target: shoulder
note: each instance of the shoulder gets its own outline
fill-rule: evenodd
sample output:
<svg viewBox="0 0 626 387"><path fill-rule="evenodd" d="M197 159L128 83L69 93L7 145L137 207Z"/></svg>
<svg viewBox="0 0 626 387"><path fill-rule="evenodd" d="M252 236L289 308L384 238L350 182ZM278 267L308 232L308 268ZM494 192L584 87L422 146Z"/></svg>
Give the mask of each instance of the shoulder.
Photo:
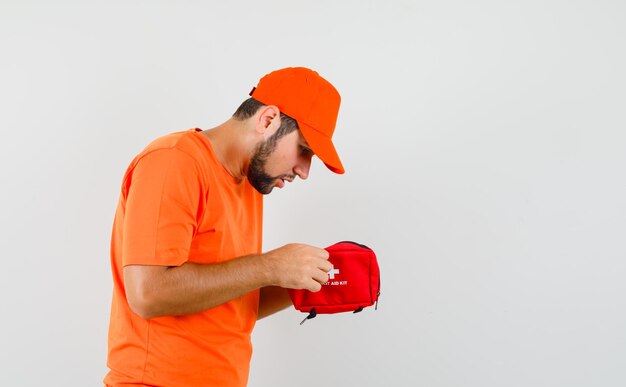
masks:
<svg viewBox="0 0 626 387"><path fill-rule="evenodd" d="M163 150L174 149L188 153L193 156L199 151L196 129L189 130L186 130L165 135L158 138L153 141L143 150L139 156L158 150Z"/></svg>
<svg viewBox="0 0 626 387"><path fill-rule="evenodd" d="M139 170L146 171L152 171L151 174L167 174L168 171L177 170L177 173L192 174L198 174L202 155L190 139L193 132L189 130L165 135L156 139L149 144L133 159L126 172L125 179Z"/></svg>
<svg viewBox="0 0 626 387"><path fill-rule="evenodd" d="M138 154L133 162L135 165L144 159L153 159L174 160L179 159L183 162L186 158L188 162L197 162L202 156L202 151L198 145L198 141L195 138L195 129L172 133L162 136L156 139L149 144Z"/></svg>

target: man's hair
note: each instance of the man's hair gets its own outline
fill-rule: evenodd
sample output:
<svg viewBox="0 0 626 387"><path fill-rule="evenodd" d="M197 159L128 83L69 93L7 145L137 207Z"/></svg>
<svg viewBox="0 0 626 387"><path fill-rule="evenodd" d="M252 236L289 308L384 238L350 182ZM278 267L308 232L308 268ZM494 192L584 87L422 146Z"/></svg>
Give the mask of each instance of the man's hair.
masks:
<svg viewBox="0 0 626 387"><path fill-rule="evenodd" d="M233 118L242 121L251 117L262 107L266 105L253 98L247 98L237 109L233 115ZM281 112L280 114L281 120L281 125L271 140L277 142L281 138L299 128L296 120Z"/></svg>
<svg viewBox="0 0 626 387"><path fill-rule="evenodd" d="M249 118L253 116L257 112L259 108L263 107L265 105L253 98L249 98L243 102L237 109L233 115L233 118L240 120L244 120Z"/></svg>

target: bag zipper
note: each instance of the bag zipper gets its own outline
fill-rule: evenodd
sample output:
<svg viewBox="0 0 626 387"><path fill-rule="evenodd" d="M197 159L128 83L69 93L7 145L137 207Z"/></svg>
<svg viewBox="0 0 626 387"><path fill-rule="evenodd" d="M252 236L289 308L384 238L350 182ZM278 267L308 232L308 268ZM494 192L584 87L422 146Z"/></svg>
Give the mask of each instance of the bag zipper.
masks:
<svg viewBox="0 0 626 387"><path fill-rule="evenodd" d="M342 242L338 242L335 244L346 243L352 244L363 248L364 248L368 250L373 250L367 246L356 242L350 241L340 241Z"/></svg>

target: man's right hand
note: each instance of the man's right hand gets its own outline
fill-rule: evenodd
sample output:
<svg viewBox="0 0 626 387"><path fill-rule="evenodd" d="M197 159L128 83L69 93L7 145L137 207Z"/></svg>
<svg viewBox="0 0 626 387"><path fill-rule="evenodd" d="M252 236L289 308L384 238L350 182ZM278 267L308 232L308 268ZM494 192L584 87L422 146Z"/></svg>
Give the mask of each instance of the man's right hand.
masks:
<svg viewBox="0 0 626 387"><path fill-rule="evenodd" d="M332 269L332 265L328 260L329 254L326 250L312 246L303 244L289 244L261 255L261 258L266 266L268 271L271 284L277 286L290 289L306 289L313 292L321 290L322 284L328 281L328 272Z"/></svg>

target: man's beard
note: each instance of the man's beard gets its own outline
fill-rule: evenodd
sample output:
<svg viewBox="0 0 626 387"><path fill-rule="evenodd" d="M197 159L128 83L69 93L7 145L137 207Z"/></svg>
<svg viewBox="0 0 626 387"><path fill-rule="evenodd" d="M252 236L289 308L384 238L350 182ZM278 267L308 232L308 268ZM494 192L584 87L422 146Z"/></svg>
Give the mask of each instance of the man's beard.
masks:
<svg viewBox="0 0 626 387"><path fill-rule="evenodd" d="M293 179L295 176L286 174L278 176L271 176L265 172L265 167L270 156L274 151L277 145L277 139L272 137L258 145L252 157L247 173L247 178L251 185L261 194L266 195L271 192L277 179L285 178L289 178Z"/></svg>

